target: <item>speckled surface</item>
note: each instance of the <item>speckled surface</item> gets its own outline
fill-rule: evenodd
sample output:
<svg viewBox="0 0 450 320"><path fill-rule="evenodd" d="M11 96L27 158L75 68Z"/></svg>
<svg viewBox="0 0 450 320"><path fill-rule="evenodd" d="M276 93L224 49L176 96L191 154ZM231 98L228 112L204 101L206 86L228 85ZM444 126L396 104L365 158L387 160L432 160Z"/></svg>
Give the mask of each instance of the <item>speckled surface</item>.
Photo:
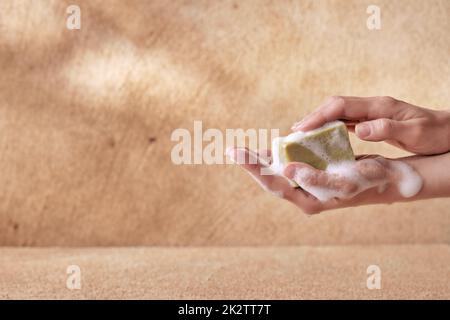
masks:
<svg viewBox="0 0 450 320"><path fill-rule="evenodd" d="M243 247L213 248L69 248L58 249L44 248L25 249L7 248L0 249L0 298L15 298L111 299L322 299L450 299L450 247L446 245L390 245L384 246L275 247L247 248ZM66 268L74 263L81 268L81 290L66 289ZM381 289L367 289L367 267L375 264L381 269Z"/></svg>

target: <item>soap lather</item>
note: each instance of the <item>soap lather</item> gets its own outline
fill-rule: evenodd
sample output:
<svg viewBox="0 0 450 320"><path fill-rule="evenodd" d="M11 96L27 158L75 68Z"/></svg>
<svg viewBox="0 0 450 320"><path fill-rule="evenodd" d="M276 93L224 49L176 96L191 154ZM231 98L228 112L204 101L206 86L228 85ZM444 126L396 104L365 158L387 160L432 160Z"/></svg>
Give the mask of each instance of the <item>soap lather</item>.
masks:
<svg viewBox="0 0 450 320"><path fill-rule="evenodd" d="M331 164L341 163L345 161L355 161L354 153L350 144L348 132L344 123L340 121L334 121L328 123L321 127L307 132L295 132L287 136L275 138L272 143L272 154L273 162L271 167L274 172L281 175L286 165L291 162L299 162L306 163L317 169L324 170ZM293 186L298 186L294 181Z"/></svg>

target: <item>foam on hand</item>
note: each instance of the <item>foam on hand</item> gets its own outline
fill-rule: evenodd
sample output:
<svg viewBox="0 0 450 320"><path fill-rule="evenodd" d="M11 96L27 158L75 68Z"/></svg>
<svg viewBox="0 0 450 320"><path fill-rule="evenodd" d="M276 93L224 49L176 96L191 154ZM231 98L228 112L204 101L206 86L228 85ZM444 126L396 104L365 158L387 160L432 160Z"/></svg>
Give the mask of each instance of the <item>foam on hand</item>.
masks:
<svg viewBox="0 0 450 320"><path fill-rule="evenodd" d="M400 175L400 178L397 184L397 187L401 195L406 198L409 198L415 195L422 189L423 181L421 177L412 167L405 163L400 161L391 161L390 164Z"/></svg>
<svg viewBox="0 0 450 320"><path fill-rule="evenodd" d="M377 188L379 193L384 192L390 183L394 183L402 197L411 197L418 193L422 186L422 178L415 172L413 168L404 162L388 160L380 157L355 161L349 140L347 130L344 123L340 121L335 121L326 124L322 127L308 132L296 132L284 137L275 138L272 143L272 160L271 170L281 176L287 164L291 162L299 162L306 163L318 170L313 170L307 167L297 170L291 184L296 187L300 187L314 196L322 203L334 198L348 199L368 189Z"/></svg>

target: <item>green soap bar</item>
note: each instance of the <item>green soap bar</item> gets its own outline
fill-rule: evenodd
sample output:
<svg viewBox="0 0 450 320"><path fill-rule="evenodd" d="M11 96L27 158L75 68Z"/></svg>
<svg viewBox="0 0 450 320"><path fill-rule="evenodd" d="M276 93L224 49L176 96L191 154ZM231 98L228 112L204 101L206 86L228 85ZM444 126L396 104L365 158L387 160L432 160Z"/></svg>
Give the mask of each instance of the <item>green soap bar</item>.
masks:
<svg viewBox="0 0 450 320"><path fill-rule="evenodd" d="M332 163L338 163L344 161L354 161L354 154L350 144L348 132L344 123L340 121L334 121L312 131L304 132L296 132L284 137L279 137L273 141L274 159L274 166L275 171L281 172L285 165L290 162L301 162L306 163L320 170L324 170Z"/></svg>

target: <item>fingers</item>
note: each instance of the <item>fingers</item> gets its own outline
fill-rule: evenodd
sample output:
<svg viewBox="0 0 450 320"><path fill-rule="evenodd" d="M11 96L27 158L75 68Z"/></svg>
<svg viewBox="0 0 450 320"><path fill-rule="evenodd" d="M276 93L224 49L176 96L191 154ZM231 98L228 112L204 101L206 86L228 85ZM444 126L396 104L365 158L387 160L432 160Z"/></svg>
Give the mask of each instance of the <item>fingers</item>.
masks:
<svg viewBox="0 0 450 320"><path fill-rule="evenodd" d="M267 191L279 197L286 198L289 194L295 190L286 178L274 174L274 173L271 169L269 163L264 160L256 153L246 148L232 148L227 151L227 155L251 175L265 191Z"/></svg>
<svg viewBox="0 0 450 320"><path fill-rule="evenodd" d="M272 164L272 153L270 149L262 149L264 150L259 150L257 151L257 155L260 160L260 162L264 162L269 165Z"/></svg>
<svg viewBox="0 0 450 320"><path fill-rule="evenodd" d="M318 213L322 208L320 203L313 197L306 194L303 190L294 188L286 177L272 174L267 174L270 170L269 164L257 155L266 152L261 152L255 153L246 148L231 148L227 150L227 154L232 160L238 164L252 176L260 185L263 189L277 196L292 202L308 214Z"/></svg>
<svg viewBox="0 0 450 320"><path fill-rule="evenodd" d="M285 169L284 173L286 177L294 181L307 191L313 193L320 201L325 202L333 198L347 199L352 197L365 189L387 182L388 177L387 162L384 158L378 157L376 158L368 158L356 161L353 166L346 168L344 172L331 173L326 171L316 169L304 163L290 163Z"/></svg>
<svg viewBox="0 0 450 320"><path fill-rule="evenodd" d="M371 141L397 140L400 141L408 134L408 124L403 121L397 121L389 119L383 118L370 121L363 122L356 125L355 130L356 135L362 140Z"/></svg>
<svg viewBox="0 0 450 320"><path fill-rule="evenodd" d="M389 161L379 156L374 158L369 157L341 167L336 172L336 167L326 171L316 169L304 163L291 163L284 169L284 175L295 182L319 200L320 206L316 203L312 203L313 210L322 210L348 206L350 204L354 205L360 203L364 198L364 191L376 188L378 194L386 189L392 178L389 168ZM363 195L362 199L359 195Z"/></svg>
<svg viewBox="0 0 450 320"><path fill-rule="evenodd" d="M292 128L293 131L308 131L319 127L330 121L341 119L351 120L352 122L356 122L381 118L391 118L398 110L399 105L394 98L386 97L371 97L367 98L351 97L340 97L333 97L328 100L315 111L298 123L294 124Z"/></svg>
<svg viewBox="0 0 450 320"><path fill-rule="evenodd" d="M290 163L286 168L284 172L285 176L294 181L306 190L314 190L310 188L319 188L328 190L331 192L316 192L316 194L319 198L319 200L324 201L329 200L329 194L333 193L345 195L350 195L356 192L358 188L357 183L346 178L335 174L331 174L326 171L316 169L304 163ZM319 193L325 193L322 195Z"/></svg>
<svg viewBox="0 0 450 320"><path fill-rule="evenodd" d="M300 185L306 183L312 183L317 184L317 181L323 177L323 171L318 170L309 165L305 163L293 162L288 164L284 170L283 174L289 179L294 181Z"/></svg>
<svg viewBox="0 0 450 320"><path fill-rule="evenodd" d="M234 162L238 164L255 178L258 178L262 183L267 184L271 176L267 174L261 174L265 171L264 169L268 170L270 163L261 157L256 153L246 148L231 148L227 150L227 154Z"/></svg>

